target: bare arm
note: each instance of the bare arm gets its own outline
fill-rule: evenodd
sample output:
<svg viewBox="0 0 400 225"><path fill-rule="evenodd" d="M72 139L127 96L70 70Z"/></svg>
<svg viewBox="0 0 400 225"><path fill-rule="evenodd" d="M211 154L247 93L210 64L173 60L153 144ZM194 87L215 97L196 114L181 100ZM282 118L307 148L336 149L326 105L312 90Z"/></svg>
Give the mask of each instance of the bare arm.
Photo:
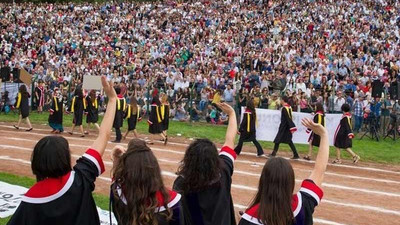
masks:
<svg viewBox="0 0 400 225"><path fill-rule="evenodd" d="M115 115L116 109L116 103L117 97L114 89L111 82L109 84L107 81L105 76L101 76L103 77L101 78L103 87L105 93L108 97L109 98L105 115L101 124L98 137L97 138L93 143L90 148L99 152L98 153L102 156L103 155L109 139L111 135L111 131Z"/></svg>
<svg viewBox="0 0 400 225"><path fill-rule="evenodd" d="M321 137L319 149L314 168L309 178L309 179L313 180L316 185L321 186L322 183L324 178L324 174L326 170L329 157L329 142L328 133L326 129L322 125L314 123L311 119L307 118L306 118L302 120L302 124L306 127L310 129L315 133Z"/></svg>
<svg viewBox="0 0 400 225"><path fill-rule="evenodd" d="M237 125L236 116L235 112L232 107L225 103L219 103L218 106L222 111L228 115L229 119L228 127L227 129L225 141L224 146L226 146L232 149L234 148L234 143L237 132Z"/></svg>

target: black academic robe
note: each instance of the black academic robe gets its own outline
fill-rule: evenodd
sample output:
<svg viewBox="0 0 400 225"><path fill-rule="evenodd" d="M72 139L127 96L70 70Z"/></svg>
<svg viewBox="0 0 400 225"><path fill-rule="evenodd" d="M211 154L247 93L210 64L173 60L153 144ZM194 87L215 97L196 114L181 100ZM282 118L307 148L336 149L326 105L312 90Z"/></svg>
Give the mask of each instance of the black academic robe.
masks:
<svg viewBox="0 0 400 225"><path fill-rule="evenodd" d="M293 121L292 112L292 110L290 106L283 106L281 110L281 121L278 132L274 140L274 143L288 143L292 141L292 132L296 131L297 129Z"/></svg>
<svg viewBox="0 0 400 225"><path fill-rule="evenodd" d="M240 135L240 139L241 139L244 141L251 141L255 139L256 137L256 120L255 116L251 111L247 110L246 110L243 115L243 118L239 128Z"/></svg>
<svg viewBox="0 0 400 225"><path fill-rule="evenodd" d="M73 97L70 109L71 113L74 115L73 122L74 125L78 126L82 125L83 118L84 112L85 111L87 106L86 101L86 99L82 97L74 96L76 97Z"/></svg>
<svg viewBox="0 0 400 225"><path fill-rule="evenodd" d="M61 177L57 178L49 178L38 182L32 187L28 191L22 198L21 203L8 223L8 225L75 225L99 225L100 221L92 193L95 187L95 183L96 177L100 176L104 171L104 166L101 155L93 149L89 149L77 162L72 171Z"/></svg>
<svg viewBox="0 0 400 225"><path fill-rule="evenodd" d="M156 197L158 202L158 206L155 210L156 212L155 216L157 219L158 225L184 225L184 216L181 211L181 195L173 191L169 191L169 195L170 199L167 203L167 205L172 212L172 216L171 220L167 221L164 213L166 210L164 206L165 202L164 198L162 197L161 192L156 192ZM127 225L129 220L128 216L122 212L118 212L116 208L117 203L119 200L121 204L126 205L126 199L123 197L121 189L116 186L115 182L111 187L111 189L116 191L120 196L116 197L112 195L111 199L113 208L114 216L115 214L117 219L118 225Z"/></svg>
<svg viewBox="0 0 400 225"><path fill-rule="evenodd" d="M334 138L334 146L338 148L342 148L343 149L352 147L352 138L354 138L354 135L352 131L351 118L351 114L344 114L336 130Z"/></svg>
<svg viewBox="0 0 400 225"><path fill-rule="evenodd" d="M162 122L161 121L162 130L165 131L169 129L169 117L170 113L169 115L170 106L165 104L164 104L160 106L160 110Z"/></svg>
<svg viewBox="0 0 400 225"><path fill-rule="evenodd" d="M304 180L298 193L293 195L292 202L292 208L295 219L294 225L313 225L313 215L315 207L319 204L323 196L323 192L321 188L320 188L311 180ZM263 225L258 218L258 213L259 203L246 211L242 216L240 222L239 220L239 225L252 225L256 224L259 225Z"/></svg>
<svg viewBox="0 0 400 225"><path fill-rule="evenodd" d="M126 108L125 118L127 119L128 125L128 130L131 131L135 130L136 128L137 123L139 118L140 118L140 108L138 105L135 113L133 109L132 111L132 105L128 105L127 110Z"/></svg>
<svg viewBox="0 0 400 225"><path fill-rule="evenodd" d="M63 104L62 99L56 98L58 97L54 97L53 96L50 110L50 113L48 121L50 123L58 124L62 124L63 122Z"/></svg>
<svg viewBox="0 0 400 225"><path fill-rule="evenodd" d="M29 100L30 96L29 93L27 93L23 94L19 92L16 98L15 107L15 108L19 109L20 113L20 115L23 117L21 118L25 118L29 116Z"/></svg>
<svg viewBox="0 0 400 225"><path fill-rule="evenodd" d="M310 142L311 141L313 146L315 146L319 147L320 143L320 136L316 134L309 129L307 129L307 133L311 133L309 137L308 142ZM317 112L314 117L313 119L314 123L316 123L320 124L325 127L326 126L325 119L325 115L323 113L319 112Z"/></svg>
<svg viewBox="0 0 400 225"><path fill-rule="evenodd" d="M221 165L220 182L220 186L212 186L200 192L192 193L183 193L184 178L180 176L176 179L173 185L173 189L182 195L183 200L185 203L183 210L185 218L191 220L191 225L236 225L234 208L231 193L232 176L234 169L234 161L236 158L236 154L234 150L226 146L221 149L219 154Z"/></svg>
<svg viewBox="0 0 400 225"><path fill-rule="evenodd" d="M158 134L162 133L162 123L160 106L156 105L157 104L152 104L151 106L151 110L150 112L148 121L149 125L149 133L154 134Z"/></svg>
<svg viewBox="0 0 400 225"><path fill-rule="evenodd" d="M93 99L89 96L86 97L87 106L86 110L87 114L86 122L89 123L96 123L98 122L99 106L99 102L98 98Z"/></svg>
<svg viewBox="0 0 400 225"><path fill-rule="evenodd" d="M117 129L121 128L123 125L124 116L124 112L126 107L126 101L124 97L119 96L117 102L117 107L114 120L113 127Z"/></svg>

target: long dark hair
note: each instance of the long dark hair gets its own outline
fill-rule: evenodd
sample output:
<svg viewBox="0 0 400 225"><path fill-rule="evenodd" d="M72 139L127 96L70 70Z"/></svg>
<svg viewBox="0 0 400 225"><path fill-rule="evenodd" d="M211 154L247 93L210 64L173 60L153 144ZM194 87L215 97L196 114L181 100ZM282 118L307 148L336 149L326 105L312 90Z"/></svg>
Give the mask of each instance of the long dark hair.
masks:
<svg viewBox="0 0 400 225"><path fill-rule="evenodd" d="M156 195L157 192L160 192L164 200L161 204L167 209L162 214L169 221L173 215L167 204L170 197L167 190L164 185L158 161L151 150L144 141L138 139L134 139L129 142L127 151L118 159L114 163L113 176L116 183L112 186L112 191L115 201L115 209L116 215L119 221L123 221L130 225L157 225L158 223L155 214L156 209L159 205ZM117 193L120 189L121 193Z"/></svg>
<svg viewBox="0 0 400 225"><path fill-rule="evenodd" d="M293 224L294 220L294 217L291 204L292 202L292 198L295 185L295 177L293 169L290 163L285 159L279 157L275 158L270 158L264 166L259 182L258 191L250 207L252 207L259 204L258 213L258 218L263 224L274 225L284 225Z"/></svg>
<svg viewBox="0 0 400 225"><path fill-rule="evenodd" d="M257 117L256 116L256 112L254 104L254 99L252 98L248 101L247 102L246 109L251 111L252 115L254 115L255 121Z"/></svg>
<svg viewBox="0 0 400 225"><path fill-rule="evenodd" d="M138 104L137 100L135 96L133 96L130 98L130 102L132 113L132 115L137 115L138 111Z"/></svg>
<svg viewBox="0 0 400 225"><path fill-rule="evenodd" d="M197 139L189 145L187 149L184 157L178 170L177 175L184 177L183 185L182 189L184 193L188 193L199 192L209 187L215 187L220 185L220 163L217 149L214 143L207 139Z"/></svg>
<svg viewBox="0 0 400 225"><path fill-rule="evenodd" d="M19 91L23 97L29 97L29 94L25 85L24 84L19 87Z"/></svg>

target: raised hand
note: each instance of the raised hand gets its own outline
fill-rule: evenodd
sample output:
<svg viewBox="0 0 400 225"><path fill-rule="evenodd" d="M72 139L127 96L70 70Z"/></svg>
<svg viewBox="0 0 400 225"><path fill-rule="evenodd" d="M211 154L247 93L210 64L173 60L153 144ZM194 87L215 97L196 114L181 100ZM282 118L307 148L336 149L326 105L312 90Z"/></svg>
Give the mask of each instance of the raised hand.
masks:
<svg viewBox="0 0 400 225"><path fill-rule="evenodd" d="M314 123L311 119L307 118L303 118L301 122L303 126L304 126L310 129L316 134L321 136L327 134L327 132L326 128L321 125L317 123Z"/></svg>
<svg viewBox="0 0 400 225"><path fill-rule="evenodd" d="M101 79L102 84L103 88L103 89L105 93L109 99L114 98L116 99L117 97L117 95L113 87L112 82L113 81L108 82L106 78L106 76L102 76Z"/></svg>
<svg viewBox="0 0 400 225"><path fill-rule="evenodd" d="M217 105L222 111L228 115L236 114L235 113L235 112L233 108L229 105L226 103L217 103Z"/></svg>
<svg viewBox="0 0 400 225"><path fill-rule="evenodd" d="M123 147L119 145L118 145L114 147L111 152L111 159L114 163L114 161L119 159L126 151L127 150Z"/></svg>

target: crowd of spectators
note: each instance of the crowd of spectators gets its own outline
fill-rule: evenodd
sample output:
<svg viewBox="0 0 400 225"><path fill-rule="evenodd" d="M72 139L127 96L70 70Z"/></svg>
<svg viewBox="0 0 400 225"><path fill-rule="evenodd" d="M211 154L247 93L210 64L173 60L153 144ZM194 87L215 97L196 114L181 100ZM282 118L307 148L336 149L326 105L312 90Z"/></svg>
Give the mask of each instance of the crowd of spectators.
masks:
<svg viewBox="0 0 400 225"><path fill-rule="evenodd" d="M209 122L219 124L227 121L227 116L220 112L213 103L224 101L233 106L240 112L240 106L245 106L247 101L253 100L257 108L279 109L279 98L283 95L290 96L290 104L295 111L312 112L317 102L322 102L327 113L339 113L342 104L348 103L352 106L357 122L372 111L376 116L389 115L398 98L400 75L400 3L395 0L362 0L358 1L338 0L282 0L276 1L256 0L192 1L184 3L169 1L150 3L121 2L93 3L35 4L31 3L13 4L0 3L0 66L9 68L10 73L19 68L24 68L33 75L36 81L43 80L48 94L56 87L63 91L66 103L76 87L82 84L84 77L90 75L105 75L121 88L122 95L127 97L136 96L140 105L146 105L154 88L167 93L171 104L171 116L180 121L205 119ZM372 97L374 82L384 91Z"/></svg>

